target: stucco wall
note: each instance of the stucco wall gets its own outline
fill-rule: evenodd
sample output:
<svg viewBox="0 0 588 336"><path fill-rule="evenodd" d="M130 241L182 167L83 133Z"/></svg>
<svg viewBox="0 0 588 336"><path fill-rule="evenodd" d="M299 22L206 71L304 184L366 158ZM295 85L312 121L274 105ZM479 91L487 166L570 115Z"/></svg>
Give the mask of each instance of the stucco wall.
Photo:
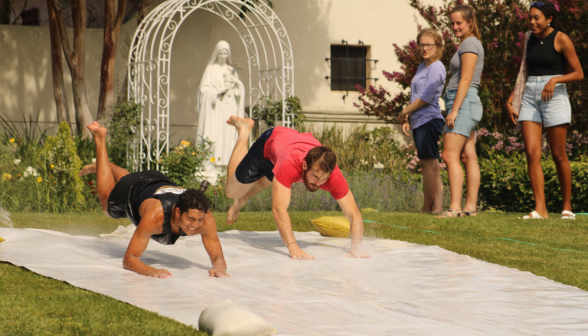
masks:
<svg viewBox="0 0 588 336"><path fill-rule="evenodd" d="M377 83L395 93L400 89L382 76L382 70L392 71L400 70L392 44L405 44L416 36L415 11L403 0L273 0L276 12L287 29L294 52L295 80L295 93L301 100L304 110L315 120L323 118L329 124L340 115L340 120L367 120L352 106L357 100L357 94L351 91L344 101L342 92L331 91L325 76L330 75L329 63L324 60L330 56L330 45L339 43L344 39L355 45L360 40L370 47L370 58L380 60L375 64L370 61L371 70L369 76L381 78ZM45 27L0 26L0 112L14 120L20 120L21 111L39 113L41 122L48 127L54 127L56 116L52 90L49 30ZM179 138L194 137L197 125L197 97L198 87L206 64L217 41L221 39L228 41L232 46L233 61L239 60L242 69L247 61L243 44L237 34L227 23L207 12L199 11L190 16L180 28L174 42L172 54L170 108L171 133L175 134L171 143L175 144ZM86 83L90 108L95 116L98 102L99 70L102 46L102 30L88 29L86 35ZM120 51L117 56L116 70L122 83L127 64ZM72 121L74 113L72 99L70 78L64 61L66 86ZM121 40L128 34L132 36L136 26L134 19L122 27ZM440 5L442 0L424 0L429 4ZM367 126L379 125L374 118ZM242 70L237 73L242 78L248 74Z"/></svg>

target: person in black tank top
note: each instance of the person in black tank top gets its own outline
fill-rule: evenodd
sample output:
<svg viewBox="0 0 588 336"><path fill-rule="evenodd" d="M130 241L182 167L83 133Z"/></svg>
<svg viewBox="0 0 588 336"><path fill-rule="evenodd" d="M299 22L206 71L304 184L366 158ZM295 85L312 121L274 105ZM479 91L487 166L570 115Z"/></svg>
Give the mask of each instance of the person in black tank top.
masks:
<svg viewBox="0 0 588 336"><path fill-rule="evenodd" d="M572 41L564 32L564 27L557 18L558 12L553 2L545 0L531 3L529 14L531 32L527 32L528 41L523 52L527 54L523 61L519 81L523 79L526 65L527 75L522 98L519 93L521 83L517 83L517 107L521 109L517 112L513 106L514 91L506 104L513 123L521 122L531 184L535 200L535 210L522 219L539 219L548 217L545 199L543 170L541 165L543 129L547 131L551 151L556 167L562 193L563 203L562 219L574 219L575 215L571 211L571 170L566 151L567 145L567 132L571 122L571 108L565 84L580 81L585 78Z"/></svg>
<svg viewBox="0 0 588 336"><path fill-rule="evenodd" d="M205 248L211 260L212 268L209 272L210 277L228 277L226 264L218 236L216 223L210 211L210 202L203 192L180 187L159 171L151 171L131 173L109 162L106 146L106 129L97 122L87 126L94 138L96 145L96 163L85 167L80 171L80 175L96 173L97 192L104 214L113 218L127 218L137 227L124 256L123 263L124 268L142 275L163 278L170 277L171 273L163 269L156 269L143 263L140 259L151 239L166 245L174 244L180 236L190 236L200 234Z"/></svg>

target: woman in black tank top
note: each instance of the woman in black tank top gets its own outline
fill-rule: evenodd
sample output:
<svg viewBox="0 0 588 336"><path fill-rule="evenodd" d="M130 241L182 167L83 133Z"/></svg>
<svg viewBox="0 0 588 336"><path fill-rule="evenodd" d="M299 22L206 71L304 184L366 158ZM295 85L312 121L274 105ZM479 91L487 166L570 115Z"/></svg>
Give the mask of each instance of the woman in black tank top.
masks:
<svg viewBox="0 0 588 336"><path fill-rule="evenodd" d="M571 122L571 110L565 84L580 81L585 78L572 41L564 32L563 25L557 19L558 12L554 4L546 0L531 3L529 18L531 31L525 35L528 40L523 51L523 61L515 89L506 105L513 123L520 122L522 129L528 164L528 170L535 200L535 210L523 219L539 219L548 217L545 199L543 170L541 165L543 128L547 131L550 147L557 171L563 198L563 206L562 219L573 219L575 215L571 211L571 190L572 182L570 165L567 156L567 132ZM521 96L522 88L524 84L524 92Z"/></svg>

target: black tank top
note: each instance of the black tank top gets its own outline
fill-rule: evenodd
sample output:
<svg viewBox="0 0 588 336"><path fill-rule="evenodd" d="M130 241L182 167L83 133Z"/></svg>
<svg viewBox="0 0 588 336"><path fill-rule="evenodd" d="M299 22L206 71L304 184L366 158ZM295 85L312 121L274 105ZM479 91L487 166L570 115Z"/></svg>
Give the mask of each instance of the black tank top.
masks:
<svg viewBox="0 0 588 336"><path fill-rule="evenodd" d="M139 208L145 200L153 198L160 200L163 208L164 216L163 231L159 234L150 236L152 239L162 244L169 245L174 244L180 236L186 235L180 228L180 235L173 234L171 226L171 218L173 206L177 203L179 197L186 189L180 187L168 179L161 178L154 180L134 183L129 190L127 205L127 213L134 225L138 226L141 219L139 212Z"/></svg>
<svg viewBox="0 0 588 336"><path fill-rule="evenodd" d="M531 34L527 46L527 54L526 58L529 76L544 76L563 75L564 59L563 53L557 52L554 46L555 37L559 30L553 29L552 33L542 39L537 38L534 34Z"/></svg>

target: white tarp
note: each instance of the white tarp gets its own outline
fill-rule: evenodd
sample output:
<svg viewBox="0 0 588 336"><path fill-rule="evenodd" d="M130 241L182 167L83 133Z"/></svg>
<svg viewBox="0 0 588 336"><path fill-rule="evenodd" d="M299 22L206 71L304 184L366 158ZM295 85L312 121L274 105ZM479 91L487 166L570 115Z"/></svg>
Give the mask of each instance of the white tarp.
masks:
<svg viewBox="0 0 588 336"><path fill-rule="evenodd" d="M180 239L175 246L165 246L152 241L142 259L151 266L169 270L174 275L167 279L158 279L137 275L122 268L122 259L129 240L73 236L58 232L42 230L0 228L0 234L6 241L0 244L0 259L76 286L100 293L195 326L202 310L210 304L226 299L248 307L278 329L281 335L588 335L588 292L514 269L485 262L439 248L383 239L365 239L365 244L374 257L367 259L352 259L344 257L344 249L349 243L348 239L322 237L316 232L296 233L300 246L315 257L315 261L291 261L277 232L254 232L230 231L219 234L232 279L216 279L207 277L210 263L199 236Z"/></svg>

